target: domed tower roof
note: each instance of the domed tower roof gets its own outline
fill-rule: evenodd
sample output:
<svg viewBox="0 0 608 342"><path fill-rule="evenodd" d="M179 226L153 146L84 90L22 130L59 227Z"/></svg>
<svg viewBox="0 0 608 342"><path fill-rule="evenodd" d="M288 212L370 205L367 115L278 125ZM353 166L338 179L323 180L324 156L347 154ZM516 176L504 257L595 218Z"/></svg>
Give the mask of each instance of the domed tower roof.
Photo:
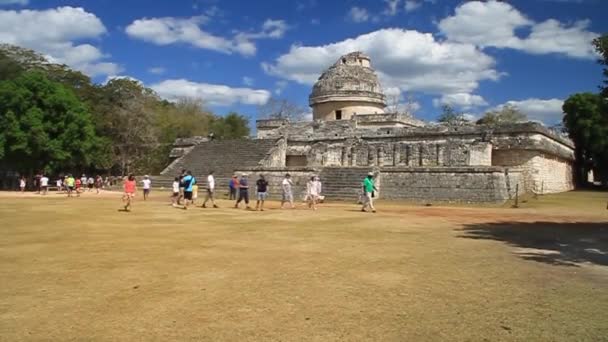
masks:
<svg viewBox="0 0 608 342"><path fill-rule="evenodd" d="M313 106L320 103L339 101L358 101L374 103L386 106L385 100L385 96L382 91L378 78L371 66L370 57L360 52L353 52L342 56L328 69L321 75L313 87L312 92L309 97L309 104Z"/></svg>

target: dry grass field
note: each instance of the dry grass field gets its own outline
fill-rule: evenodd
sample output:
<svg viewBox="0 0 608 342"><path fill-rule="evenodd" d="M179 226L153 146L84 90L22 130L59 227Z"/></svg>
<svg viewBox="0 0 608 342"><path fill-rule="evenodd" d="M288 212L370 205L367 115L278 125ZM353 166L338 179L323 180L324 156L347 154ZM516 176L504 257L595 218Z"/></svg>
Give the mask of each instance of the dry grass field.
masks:
<svg viewBox="0 0 608 342"><path fill-rule="evenodd" d="M120 194L110 193L73 198L0 193L0 340L8 341L398 341L608 341L608 214L606 193L576 192L525 200L519 209L496 207L421 206L397 203L378 203L378 214L360 213L357 206L344 203L322 205L319 211L278 209L278 203L272 201L265 212L234 210L229 201L220 201L221 209L178 210L167 205L166 195L155 191L145 204L139 195L131 213L120 212Z"/></svg>

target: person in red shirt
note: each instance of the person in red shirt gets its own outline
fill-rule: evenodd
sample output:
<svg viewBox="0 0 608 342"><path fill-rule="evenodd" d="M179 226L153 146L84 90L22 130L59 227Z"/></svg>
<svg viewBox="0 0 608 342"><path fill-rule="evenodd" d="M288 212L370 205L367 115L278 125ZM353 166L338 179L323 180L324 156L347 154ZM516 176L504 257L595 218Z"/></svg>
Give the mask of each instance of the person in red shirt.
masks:
<svg viewBox="0 0 608 342"><path fill-rule="evenodd" d="M124 210L126 211L130 211L132 199L133 199L137 190L136 187L136 183L135 178L133 174L130 174L127 179L125 179L123 187L124 187L124 194L122 198L123 202L124 204L125 202Z"/></svg>
<svg viewBox="0 0 608 342"><path fill-rule="evenodd" d="M78 178L76 178L75 181L75 189L77 197L80 197L82 183L80 179Z"/></svg>

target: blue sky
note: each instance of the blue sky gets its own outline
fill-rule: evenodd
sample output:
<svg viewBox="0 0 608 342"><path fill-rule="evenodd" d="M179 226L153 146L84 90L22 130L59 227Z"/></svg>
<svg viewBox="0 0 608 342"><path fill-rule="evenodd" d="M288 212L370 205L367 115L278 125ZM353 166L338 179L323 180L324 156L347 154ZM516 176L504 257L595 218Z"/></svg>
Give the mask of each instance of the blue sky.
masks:
<svg viewBox="0 0 608 342"><path fill-rule="evenodd" d="M535 0L502 2L490 1L411 0L339 1L304 0L287 1L279 0L242 1L231 0L125 1L100 0L86 1L0 0L0 41L28 47L43 53L53 60L67 64L88 74L101 83L112 77L120 76L138 79L165 98L194 97L202 99L210 109L219 114L236 111L256 120L257 107L271 97L285 98L306 108L311 85L321 72L344 53L360 50L370 55L392 105L411 110L421 119L434 120L445 103L474 116L507 103L514 104L534 119L552 124L561 120L561 104L571 93L596 90L601 81L601 68L588 41L600 34L608 31L608 0Z"/></svg>

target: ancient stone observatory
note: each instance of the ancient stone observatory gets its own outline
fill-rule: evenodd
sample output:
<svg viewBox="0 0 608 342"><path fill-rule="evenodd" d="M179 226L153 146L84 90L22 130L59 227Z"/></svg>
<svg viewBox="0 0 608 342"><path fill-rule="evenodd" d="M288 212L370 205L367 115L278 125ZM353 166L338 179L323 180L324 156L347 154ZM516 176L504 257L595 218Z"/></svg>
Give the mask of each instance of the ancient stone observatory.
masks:
<svg viewBox="0 0 608 342"><path fill-rule="evenodd" d="M353 52L339 58L337 62L320 76L309 97L309 103L313 110L313 119L329 121L334 120L350 120L354 114L375 114L384 113L385 104L385 96L382 92L377 76L371 66L371 62L369 57L360 52Z"/></svg>
<svg viewBox="0 0 608 342"><path fill-rule="evenodd" d="M566 191L573 189L572 168L575 147L571 141L537 123L510 124L497 127L478 125L451 126L427 124L408 115L382 112L383 103L378 82L369 65L369 58L359 53L345 55L321 77L311 95L311 102L316 118L313 122L292 122L285 120L257 120L257 138L242 140L209 141L205 139L178 140L172 154L174 161L162 173L173 177L182 168L190 169L201 179L209 170L214 170L220 187L226 187L232 173L249 173L251 178L263 173L270 182L270 196L280 197L280 181L285 173L289 172L296 185L296 193L303 192L307 179L312 175L319 175L323 183L323 191L328 199L355 199L361 188L361 181L370 170L376 174L380 198L422 201L493 202L501 203L513 198L516 188L522 193L548 193ZM345 68L356 61L358 70L364 70L360 84L356 78L349 79L349 87L354 88L358 83L359 90L349 90L353 95L347 102L344 87L318 85L332 79L336 81L344 78L327 76ZM318 99L333 99L326 102L317 102ZM318 106L330 106L321 111ZM343 117L336 116L341 110Z"/></svg>

